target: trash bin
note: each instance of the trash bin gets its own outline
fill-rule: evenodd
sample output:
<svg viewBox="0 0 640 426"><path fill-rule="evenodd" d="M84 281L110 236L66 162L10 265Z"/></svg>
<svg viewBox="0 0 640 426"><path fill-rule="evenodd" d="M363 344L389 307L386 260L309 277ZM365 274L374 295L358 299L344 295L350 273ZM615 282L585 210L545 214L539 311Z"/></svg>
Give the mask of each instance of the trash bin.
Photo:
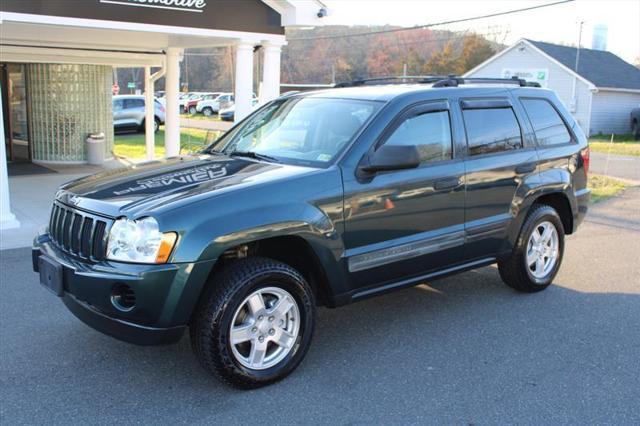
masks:
<svg viewBox="0 0 640 426"><path fill-rule="evenodd" d="M101 165L104 163L105 155L105 134L101 132L99 133L95 133L89 134L86 140L87 146L87 160L89 164L94 165Z"/></svg>

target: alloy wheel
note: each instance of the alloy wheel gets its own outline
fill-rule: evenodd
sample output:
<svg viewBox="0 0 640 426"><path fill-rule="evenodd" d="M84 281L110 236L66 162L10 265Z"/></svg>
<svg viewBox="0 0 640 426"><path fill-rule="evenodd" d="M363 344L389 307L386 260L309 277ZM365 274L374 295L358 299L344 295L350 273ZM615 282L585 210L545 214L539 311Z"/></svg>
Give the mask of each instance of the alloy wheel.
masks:
<svg viewBox="0 0 640 426"><path fill-rule="evenodd" d="M556 227L550 221L545 221L540 223L535 227L530 236L527 244L526 259L527 267L531 275L537 279L542 279L548 275L553 269L558 261L559 251L559 239Z"/></svg>
<svg viewBox="0 0 640 426"><path fill-rule="evenodd" d="M263 370L273 367L286 358L293 348L298 337L300 329L300 312L296 300L284 289L277 287L268 287L257 290L245 298L235 313L230 326L230 345L235 359L244 367L255 370Z"/></svg>

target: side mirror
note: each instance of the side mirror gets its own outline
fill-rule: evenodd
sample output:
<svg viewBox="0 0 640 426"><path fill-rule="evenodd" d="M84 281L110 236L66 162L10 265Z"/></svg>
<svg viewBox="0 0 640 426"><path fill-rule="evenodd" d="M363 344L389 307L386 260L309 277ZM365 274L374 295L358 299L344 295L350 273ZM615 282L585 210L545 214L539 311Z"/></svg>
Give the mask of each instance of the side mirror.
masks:
<svg viewBox="0 0 640 426"><path fill-rule="evenodd" d="M371 173L415 168L420 165L420 156L416 145L383 145L374 152L365 157L358 170L369 174Z"/></svg>

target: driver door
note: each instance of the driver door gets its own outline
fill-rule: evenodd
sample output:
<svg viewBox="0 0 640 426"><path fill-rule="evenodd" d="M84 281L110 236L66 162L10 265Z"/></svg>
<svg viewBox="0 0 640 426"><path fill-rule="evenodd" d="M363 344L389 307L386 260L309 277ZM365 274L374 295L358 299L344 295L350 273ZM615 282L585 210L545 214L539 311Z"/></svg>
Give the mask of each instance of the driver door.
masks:
<svg viewBox="0 0 640 426"><path fill-rule="evenodd" d="M387 144L404 145L416 145L420 154L421 163L418 168L378 173L367 178L345 179L345 240L347 264L355 290L381 286L414 276L420 276L458 262L462 259L461 248L464 242L464 164L455 154L451 120L448 102L439 101L421 104L401 114L383 133L381 138L371 149Z"/></svg>

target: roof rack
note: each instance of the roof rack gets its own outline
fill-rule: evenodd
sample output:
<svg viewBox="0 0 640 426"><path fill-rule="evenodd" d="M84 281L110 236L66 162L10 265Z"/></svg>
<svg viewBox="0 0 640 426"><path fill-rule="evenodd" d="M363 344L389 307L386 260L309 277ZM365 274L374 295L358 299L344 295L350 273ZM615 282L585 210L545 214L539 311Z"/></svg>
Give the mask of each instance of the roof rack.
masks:
<svg viewBox="0 0 640 426"><path fill-rule="evenodd" d="M451 76L435 83L432 87L456 87L465 84L515 84L521 87L541 87L539 83L535 82L529 82L523 79L517 77L505 78L472 78Z"/></svg>
<svg viewBox="0 0 640 426"><path fill-rule="evenodd" d="M473 78L461 77L453 75L446 76L434 75L425 75L423 76L389 76L368 78L339 83L335 84L335 88L355 87L360 86L400 83L433 84L433 87L455 87L466 84L515 84L521 87L541 87L539 83L526 81L517 77L507 78Z"/></svg>
<svg viewBox="0 0 640 426"><path fill-rule="evenodd" d="M337 88L352 87L370 85L400 83L418 83L416 84L434 83L449 78L448 76L426 75L421 76L387 76L359 79L347 82L336 83L333 87Z"/></svg>

